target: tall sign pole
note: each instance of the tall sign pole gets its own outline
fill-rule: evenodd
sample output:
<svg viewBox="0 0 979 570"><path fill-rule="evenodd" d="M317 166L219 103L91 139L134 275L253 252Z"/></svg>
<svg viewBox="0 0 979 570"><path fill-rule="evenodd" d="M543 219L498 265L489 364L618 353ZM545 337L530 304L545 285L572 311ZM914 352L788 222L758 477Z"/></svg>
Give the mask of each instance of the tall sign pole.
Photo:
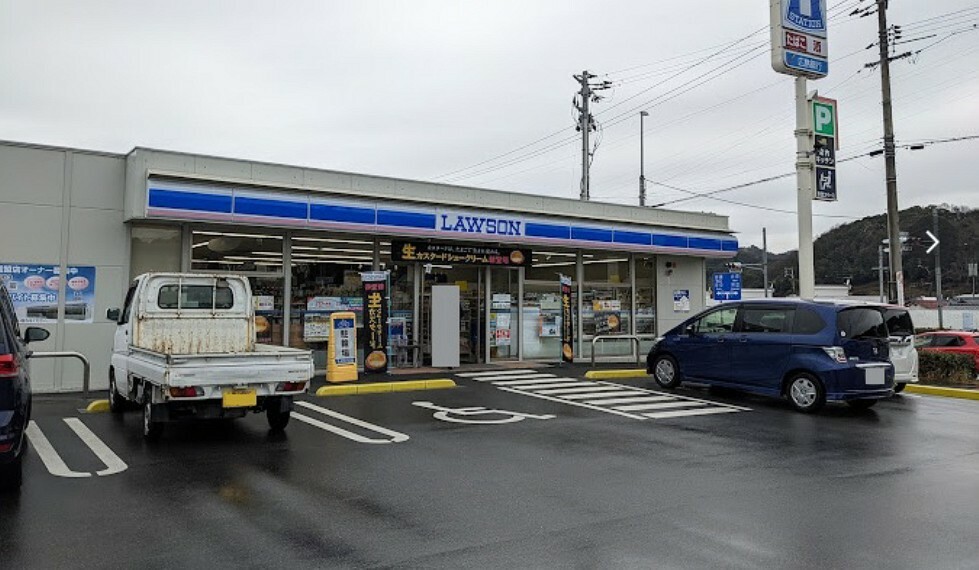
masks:
<svg viewBox="0 0 979 570"><path fill-rule="evenodd" d="M815 295L815 282L812 219L812 200L817 198L817 168L815 162L812 113L807 88L807 79L819 79L828 75L828 53L826 0L770 0L772 65L775 72L795 76L796 129L797 153L796 159L798 218L799 297L811 299ZM827 179L825 191L835 197L835 170L831 181Z"/></svg>

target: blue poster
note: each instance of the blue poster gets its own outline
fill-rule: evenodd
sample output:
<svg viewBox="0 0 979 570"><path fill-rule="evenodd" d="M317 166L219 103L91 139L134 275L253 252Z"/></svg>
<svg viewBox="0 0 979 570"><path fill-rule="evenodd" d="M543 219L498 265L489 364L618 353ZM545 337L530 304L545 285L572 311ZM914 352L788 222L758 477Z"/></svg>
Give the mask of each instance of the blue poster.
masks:
<svg viewBox="0 0 979 570"><path fill-rule="evenodd" d="M10 294L19 322L23 324L48 324L57 322L59 300L62 286L65 294L65 322L77 322L92 323L95 312L95 298L96 270L94 266L67 266L66 282L62 285L59 266L18 263L0 263L0 278Z"/></svg>

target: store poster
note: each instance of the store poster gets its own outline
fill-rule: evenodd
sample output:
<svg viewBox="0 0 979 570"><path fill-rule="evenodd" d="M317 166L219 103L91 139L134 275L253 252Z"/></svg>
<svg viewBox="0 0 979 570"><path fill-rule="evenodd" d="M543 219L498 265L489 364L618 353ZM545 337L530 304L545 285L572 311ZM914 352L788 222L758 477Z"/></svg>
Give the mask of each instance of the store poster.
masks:
<svg viewBox="0 0 979 570"><path fill-rule="evenodd" d="M270 295L257 295L253 297L254 303L254 308L256 312L270 312L274 311L275 297Z"/></svg>
<svg viewBox="0 0 979 570"><path fill-rule="evenodd" d="M562 322L562 330L561 339L562 350L561 359L565 362L573 362L574 354L573 344L574 340L574 327L572 318L571 295L571 278L561 274L560 279Z"/></svg>
<svg viewBox="0 0 979 570"><path fill-rule="evenodd" d="M19 263L1 263L0 268L0 277L9 292L19 322L23 324L46 324L57 323L60 288L60 266ZM96 270L94 266L68 266L65 288L65 322L92 323L95 312L95 300Z"/></svg>
<svg viewBox="0 0 979 570"><path fill-rule="evenodd" d="M612 334L617 334L622 332L621 327L621 302L618 300L595 300L592 304L594 318L596 330L595 335Z"/></svg>
<svg viewBox="0 0 979 570"><path fill-rule="evenodd" d="M365 350L364 369L366 373L383 373L387 371L389 358L387 353L388 335L387 323L388 319L388 290L388 274L384 272L371 272L361 274L363 293L364 321L366 343Z"/></svg>
<svg viewBox="0 0 979 570"><path fill-rule="evenodd" d="M335 312L344 311L354 312L356 322L362 322L363 310L363 297L336 297L311 297L307 299L307 311L303 317L303 341L308 342L327 342L330 332L330 315Z"/></svg>
<svg viewBox="0 0 979 570"><path fill-rule="evenodd" d="M681 290L673 290L673 298L674 312L690 312L691 308L689 290L685 289Z"/></svg>

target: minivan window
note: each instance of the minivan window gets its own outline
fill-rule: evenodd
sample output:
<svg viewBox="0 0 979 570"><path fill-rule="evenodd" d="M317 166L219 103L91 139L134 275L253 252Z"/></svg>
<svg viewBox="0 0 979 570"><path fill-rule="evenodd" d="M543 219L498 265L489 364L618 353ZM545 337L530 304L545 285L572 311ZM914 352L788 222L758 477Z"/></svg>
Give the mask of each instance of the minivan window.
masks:
<svg viewBox="0 0 979 570"><path fill-rule="evenodd" d="M901 309L885 309L884 314L888 331L891 336L906 337L914 335L914 328L910 314L907 310Z"/></svg>
<svg viewBox="0 0 979 570"><path fill-rule="evenodd" d="M737 314L737 307L731 307L712 312L699 319L696 324L696 331L701 334L724 333L733 331L735 321Z"/></svg>
<svg viewBox="0 0 979 570"><path fill-rule="evenodd" d="M791 332L793 329L792 324L794 311L790 308L777 308L745 307L743 310L741 332L748 333L780 333Z"/></svg>
<svg viewBox="0 0 979 570"><path fill-rule="evenodd" d="M158 296L157 303L161 309L191 309L224 310L232 308L234 301L231 289L225 284L218 284L216 290L214 285L185 285L170 284L161 286Z"/></svg>
<svg viewBox="0 0 979 570"><path fill-rule="evenodd" d="M841 337L848 339L873 338L888 338L888 331L882 312L876 308L862 307L846 309L838 313L837 320L838 329Z"/></svg>
<svg viewBox="0 0 979 570"><path fill-rule="evenodd" d="M807 334L805 335L817 334L825 328L826 323L818 313L809 309L800 307L795 312L793 332L796 334Z"/></svg>

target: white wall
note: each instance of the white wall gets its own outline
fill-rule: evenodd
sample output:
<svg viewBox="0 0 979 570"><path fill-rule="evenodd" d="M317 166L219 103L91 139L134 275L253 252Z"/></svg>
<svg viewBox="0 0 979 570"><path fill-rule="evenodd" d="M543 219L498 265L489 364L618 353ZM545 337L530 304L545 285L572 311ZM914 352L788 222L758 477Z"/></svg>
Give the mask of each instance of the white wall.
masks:
<svg viewBox="0 0 979 570"><path fill-rule="evenodd" d="M93 323L62 322L43 326L53 334L47 341L33 345L35 351L69 350L81 352L89 358L92 369L92 388L105 388L114 324L104 318L106 307L118 305L124 292L128 238L123 219L125 160L120 156L6 143L0 143L0 224L4 231L4 239L0 241L0 261L66 266L85 265L96 267L96 297ZM32 363L32 380L35 392L78 391L82 385L81 365L74 361L39 360Z"/></svg>
<svg viewBox="0 0 979 570"><path fill-rule="evenodd" d="M970 330L979 328L979 307L967 308L951 308L945 307L942 311L942 320L945 329L958 330ZM915 328L938 328L939 322L937 309L930 309L914 307L909 309ZM971 325L967 322L971 317Z"/></svg>
<svg viewBox="0 0 979 570"><path fill-rule="evenodd" d="M706 304L706 292L705 259L699 258L658 255L656 259L657 285L657 334L662 334L705 308ZM674 309L674 292L678 290L688 290L690 295L690 312L679 312ZM668 263L673 264L671 268L666 267Z"/></svg>

